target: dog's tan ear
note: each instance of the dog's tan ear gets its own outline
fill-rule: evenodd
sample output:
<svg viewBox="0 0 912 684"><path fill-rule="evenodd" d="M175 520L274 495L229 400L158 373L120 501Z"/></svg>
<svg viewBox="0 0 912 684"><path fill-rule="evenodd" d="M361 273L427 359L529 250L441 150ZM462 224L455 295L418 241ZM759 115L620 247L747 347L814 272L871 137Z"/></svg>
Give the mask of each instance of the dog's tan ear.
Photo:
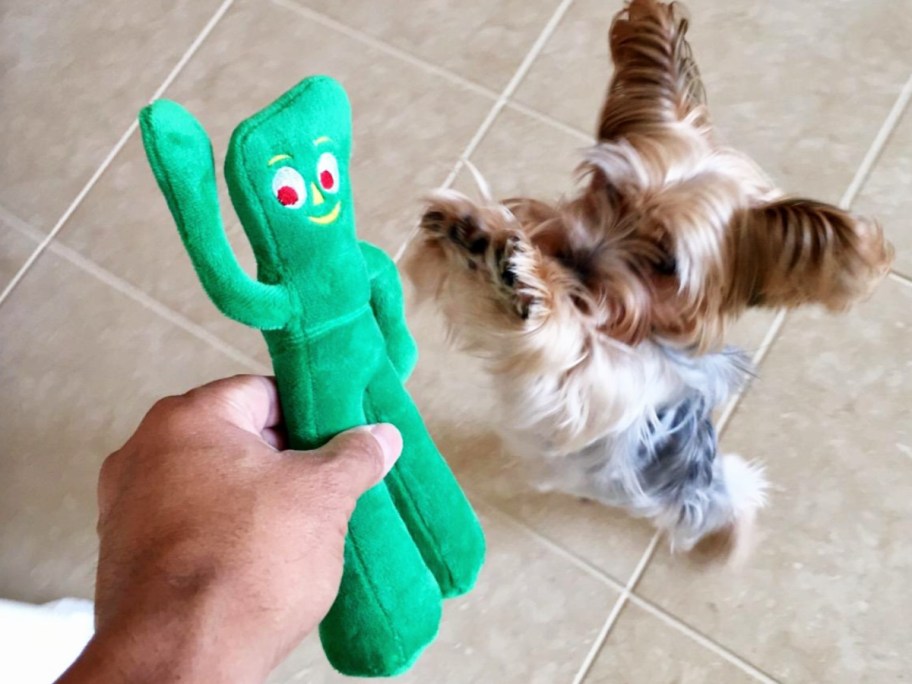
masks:
<svg viewBox="0 0 912 684"><path fill-rule="evenodd" d="M709 126L705 103L705 93L691 49L685 37L688 23L678 3L662 3L655 0L632 0L627 8L616 16L609 32L610 49L615 70L599 120L598 137L600 141L610 141L633 133L648 134L660 131L663 126L696 114L695 125Z"/></svg>
<svg viewBox="0 0 912 684"><path fill-rule="evenodd" d="M892 260L893 248L885 239L880 224L830 205L812 200L792 198L780 200L741 212L735 216L728 235L730 252L727 303L733 313L746 306L791 307L814 302L820 303L833 310L840 310L869 294L888 271Z"/></svg>

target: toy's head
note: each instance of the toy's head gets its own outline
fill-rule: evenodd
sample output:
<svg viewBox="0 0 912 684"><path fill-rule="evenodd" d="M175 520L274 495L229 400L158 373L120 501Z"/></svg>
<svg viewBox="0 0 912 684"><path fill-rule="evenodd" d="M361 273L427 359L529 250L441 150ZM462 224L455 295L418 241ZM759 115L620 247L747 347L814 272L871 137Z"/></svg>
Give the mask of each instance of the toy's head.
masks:
<svg viewBox="0 0 912 684"><path fill-rule="evenodd" d="M351 118L349 101L341 85L329 77L317 76L306 79L265 109L241 123L232 135L225 164L225 174L232 201L256 253L261 279L295 281L301 270L312 271L311 267L327 266L356 247L352 195L348 174L351 145Z"/></svg>

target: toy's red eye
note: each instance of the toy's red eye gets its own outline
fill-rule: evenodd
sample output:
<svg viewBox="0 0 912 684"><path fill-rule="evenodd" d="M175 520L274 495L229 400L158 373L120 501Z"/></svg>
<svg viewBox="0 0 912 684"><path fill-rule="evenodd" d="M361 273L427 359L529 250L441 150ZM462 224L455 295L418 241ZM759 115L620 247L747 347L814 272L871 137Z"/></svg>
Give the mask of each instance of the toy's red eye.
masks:
<svg viewBox="0 0 912 684"><path fill-rule="evenodd" d="M295 209L303 205L306 199L306 188L304 180L300 173L290 167L281 167L276 172L273 178L272 185L273 194L279 203L286 208Z"/></svg>
<svg viewBox="0 0 912 684"><path fill-rule="evenodd" d="M333 154L327 152L322 154L318 160L317 167L317 176L321 187L325 192L334 194L338 192L339 188L339 175L338 164L336 158Z"/></svg>

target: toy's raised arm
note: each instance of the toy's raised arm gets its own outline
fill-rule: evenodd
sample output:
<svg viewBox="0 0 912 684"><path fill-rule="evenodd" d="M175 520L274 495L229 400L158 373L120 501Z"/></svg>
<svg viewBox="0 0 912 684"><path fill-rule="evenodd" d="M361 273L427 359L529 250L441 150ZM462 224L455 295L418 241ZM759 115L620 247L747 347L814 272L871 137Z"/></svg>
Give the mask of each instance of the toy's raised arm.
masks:
<svg viewBox="0 0 912 684"><path fill-rule="evenodd" d="M216 306L227 316L242 323L264 330L280 329L287 323L290 315L289 295L283 286L263 283L249 277L238 263L224 232L219 207L211 143L204 129L188 111L176 103L166 100L160 100L142 109L139 119L143 142L151 167L177 225L182 240L205 290Z"/></svg>

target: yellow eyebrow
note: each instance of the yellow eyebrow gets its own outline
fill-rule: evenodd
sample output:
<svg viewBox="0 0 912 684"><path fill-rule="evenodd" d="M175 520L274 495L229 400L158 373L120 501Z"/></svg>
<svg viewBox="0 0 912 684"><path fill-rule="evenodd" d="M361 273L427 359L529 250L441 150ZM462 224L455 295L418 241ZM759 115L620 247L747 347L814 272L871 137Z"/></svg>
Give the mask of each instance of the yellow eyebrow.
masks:
<svg viewBox="0 0 912 684"><path fill-rule="evenodd" d="M272 157L268 162L267 166L271 166L276 163L283 160L292 158L287 154L279 154Z"/></svg>
<svg viewBox="0 0 912 684"><path fill-rule="evenodd" d="M331 142L331 138L327 136L321 136L314 140L312 144L316 145L327 142Z"/></svg>

